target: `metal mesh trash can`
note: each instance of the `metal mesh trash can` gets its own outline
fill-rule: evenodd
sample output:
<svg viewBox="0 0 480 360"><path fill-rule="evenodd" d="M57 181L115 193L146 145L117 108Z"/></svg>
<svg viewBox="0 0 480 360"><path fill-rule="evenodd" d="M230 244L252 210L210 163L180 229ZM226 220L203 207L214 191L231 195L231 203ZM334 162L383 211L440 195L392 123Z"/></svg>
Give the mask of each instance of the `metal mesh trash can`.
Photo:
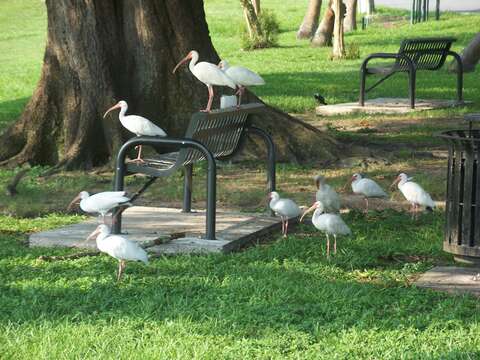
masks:
<svg viewBox="0 0 480 360"><path fill-rule="evenodd" d="M451 130L437 134L449 144L446 207L446 218L443 249L454 254L457 261L480 264L480 137L480 130Z"/></svg>

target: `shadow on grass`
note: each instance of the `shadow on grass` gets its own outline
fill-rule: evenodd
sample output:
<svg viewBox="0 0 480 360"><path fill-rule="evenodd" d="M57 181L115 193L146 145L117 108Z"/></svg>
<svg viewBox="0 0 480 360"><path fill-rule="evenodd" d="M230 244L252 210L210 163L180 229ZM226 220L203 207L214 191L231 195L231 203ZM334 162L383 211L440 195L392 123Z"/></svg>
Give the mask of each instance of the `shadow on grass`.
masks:
<svg viewBox="0 0 480 360"><path fill-rule="evenodd" d="M444 321L460 321L466 325L475 323L478 317L467 309L475 308L476 300L469 297L457 297L406 287L401 277L406 264L385 264L378 260L379 254L426 254L439 257L440 250L438 230L441 226L441 216L437 214L412 224L408 216L391 211L366 220L358 212L347 216L346 220L352 227L355 237L339 241L339 253L328 261L324 254L325 238L310 227L302 226L303 236L296 235L238 253L229 255L187 256L166 257L153 260L148 266L130 263L127 267L126 276L120 284L115 283L116 261L106 256L51 263L37 262L31 258L48 249L26 249L18 245L3 244L17 249L21 256L0 258L2 280L0 287L1 324L32 323L46 319L50 322L67 321L81 322L104 321L119 319L165 321L179 319L188 319L195 323L212 325L202 327L204 333L227 335L233 327L242 337L256 336L265 329L292 329L313 334L319 331L339 331L347 328L393 330L400 328L411 328L422 331L433 325L443 326ZM357 273L378 278L378 283L353 275ZM391 280L383 280L385 276L392 276Z"/></svg>

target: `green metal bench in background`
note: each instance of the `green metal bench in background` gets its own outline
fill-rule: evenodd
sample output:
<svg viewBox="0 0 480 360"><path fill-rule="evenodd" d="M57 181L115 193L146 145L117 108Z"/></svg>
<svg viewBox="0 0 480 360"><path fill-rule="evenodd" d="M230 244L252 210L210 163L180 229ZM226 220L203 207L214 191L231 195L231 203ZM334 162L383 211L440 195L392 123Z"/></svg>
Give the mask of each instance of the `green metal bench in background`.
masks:
<svg viewBox="0 0 480 360"><path fill-rule="evenodd" d="M457 99L459 102L463 101L463 65L460 56L456 53L450 50L452 44L456 39L448 37L443 38L427 38L407 39L402 42L398 53L375 53L370 55L363 61L360 72L360 97L359 102L362 107L365 103L365 94L396 73L403 72L407 72L409 76L409 89L410 105L413 110L415 107L416 72L420 70L426 70L435 71L440 69L444 64L446 59L449 55L454 57L458 64L457 77ZM376 67L368 67L368 63L373 59L392 59L396 61L390 66ZM379 75L384 76L366 90L366 76L374 74Z"/></svg>
<svg viewBox="0 0 480 360"><path fill-rule="evenodd" d="M167 176L183 167L185 173L184 184L183 212L191 212L192 177L194 164L204 160L208 161L207 180L206 235L206 239L215 239L216 203L216 159L227 160L236 154L242 147L246 134L250 133L261 136L267 145L268 151L267 179L269 191L275 191L275 150L273 141L269 134L257 127L251 125L251 115L260 114L266 107L262 104L246 104L236 108L217 110L210 112L200 112L193 114L189 124L184 138L157 137L135 137L126 142L121 148L117 156L114 186L114 191L120 191L124 189L124 178L127 174L140 173L148 175L150 178L140 191L134 196L137 197L147 189L158 177ZM157 157L144 159L145 163L126 162L127 153L136 145L164 146L171 147L175 152L161 154ZM121 213L116 215L113 224L113 233L121 233Z"/></svg>

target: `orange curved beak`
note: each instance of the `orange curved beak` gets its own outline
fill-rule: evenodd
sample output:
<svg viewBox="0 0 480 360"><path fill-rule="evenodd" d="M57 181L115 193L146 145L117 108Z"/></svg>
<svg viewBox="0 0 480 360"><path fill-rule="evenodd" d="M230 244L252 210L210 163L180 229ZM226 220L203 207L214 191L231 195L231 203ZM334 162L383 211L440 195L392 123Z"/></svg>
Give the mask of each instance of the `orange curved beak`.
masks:
<svg viewBox="0 0 480 360"><path fill-rule="evenodd" d="M314 203L311 207L304 211L304 212L300 218L299 222L302 222L304 217L307 216L305 215L309 213L314 210L315 210L316 206L316 203Z"/></svg>
<svg viewBox="0 0 480 360"><path fill-rule="evenodd" d="M354 179L353 175L345 184L342 188L342 191L346 191L348 185L352 183Z"/></svg>
<svg viewBox="0 0 480 360"><path fill-rule="evenodd" d="M108 109L103 116L103 118L105 118L109 112L113 110L121 107L118 103L117 104Z"/></svg>
<svg viewBox="0 0 480 360"><path fill-rule="evenodd" d="M74 205L78 204L80 199L81 199L80 195L77 195L70 203L67 208L67 211L70 211L73 207Z"/></svg>
<svg viewBox="0 0 480 360"><path fill-rule="evenodd" d="M97 229L90 234L83 243L85 243L89 241L89 240L96 239L99 234L100 234L100 230L98 226Z"/></svg>
<svg viewBox="0 0 480 360"><path fill-rule="evenodd" d="M191 59L191 57L190 52L186 57L181 60L175 67L172 72L173 75L179 67L190 59Z"/></svg>
<svg viewBox="0 0 480 360"><path fill-rule="evenodd" d="M397 177L394 182L390 185L390 189L393 189L396 184L401 180L400 177Z"/></svg>

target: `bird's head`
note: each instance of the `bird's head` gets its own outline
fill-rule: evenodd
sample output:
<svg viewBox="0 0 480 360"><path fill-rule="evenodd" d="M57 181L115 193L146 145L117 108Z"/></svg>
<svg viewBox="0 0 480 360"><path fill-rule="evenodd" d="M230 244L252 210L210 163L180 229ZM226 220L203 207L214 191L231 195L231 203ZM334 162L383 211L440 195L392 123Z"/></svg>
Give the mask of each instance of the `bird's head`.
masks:
<svg viewBox="0 0 480 360"><path fill-rule="evenodd" d="M304 217L309 213L315 210L319 210L321 214L322 213L324 212L324 208L323 204L319 201L315 201L311 207L305 210L300 219L300 222L302 222Z"/></svg>
<svg viewBox="0 0 480 360"><path fill-rule="evenodd" d="M173 75L179 67L184 63L191 59L196 59L198 60L199 55L197 51L193 50L191 50L175 67L172 72Z"/></svg>
<svg viewBox="0 0 480 360"><path fill-rule="evenodd" d="M89 197L89 193L85 191L81 191L69 204L67 208L67 211L70 211L73 207L74 206L79 204L81 200L85 199Z"/></svg>
<svg viewBox="0 0 480 360"><path fill-rule="evenodd" d="M229 68L229 64L226 60L222 60L218 63L218 67L222 70L225 70Z"/></svg>
<svg viewBox="0 0 480 360"><path fill-rule="evenodd" d="M319 189L321 185L323 185L325 182L325 177L321 175L318 175L314 177L314 179L317 189Z"/></svg>
<svg viewBox="0 0 480 360"><path fill-rule="evenodd" d="M270 201L273 200L278 200L280 197L278 193L279 192L274 191L269 193L267 198L269 202Z"/></svg>
<svg viewBox="0 0 480 360"><path fill-rule="evenodd" d="M395 185L399 184L403 184L413 179L412 177L408 177L407 174L403 173L400 173L396 178L392 184L391 184L390 188L394 188Z"/></svg>
<svg viewBox="0 0 480 360"><path fill-rule="evenodd" d="M104 115L103 118L105 118L109 112L115 109L119 108L124 109L126 110L128 107L127 101L121 100L119 102L107 110Z"/></svg>
<svg viewBox="0 0 480 360"><path fill-rule="evenodd" d="M345 184L342 189L343 190L345 191L350 184L355 181L362 179L362 175L358 173L354 173L351 177Z"/></svg>
<svg viewBox="0 0 480 360"><path fill-rule="evenodd" d="M359 180L363 178L361 174L357 173L353 174L351 178L351 182Z"/></svg>
<svg viewBox="0 0 480 360"><path fill-rule="evenodd" d="M91 239L95 239L102 233L110 234L110 229L107 225L103 224L101 224L87 237L86 241L93 240Z"/></svg>

